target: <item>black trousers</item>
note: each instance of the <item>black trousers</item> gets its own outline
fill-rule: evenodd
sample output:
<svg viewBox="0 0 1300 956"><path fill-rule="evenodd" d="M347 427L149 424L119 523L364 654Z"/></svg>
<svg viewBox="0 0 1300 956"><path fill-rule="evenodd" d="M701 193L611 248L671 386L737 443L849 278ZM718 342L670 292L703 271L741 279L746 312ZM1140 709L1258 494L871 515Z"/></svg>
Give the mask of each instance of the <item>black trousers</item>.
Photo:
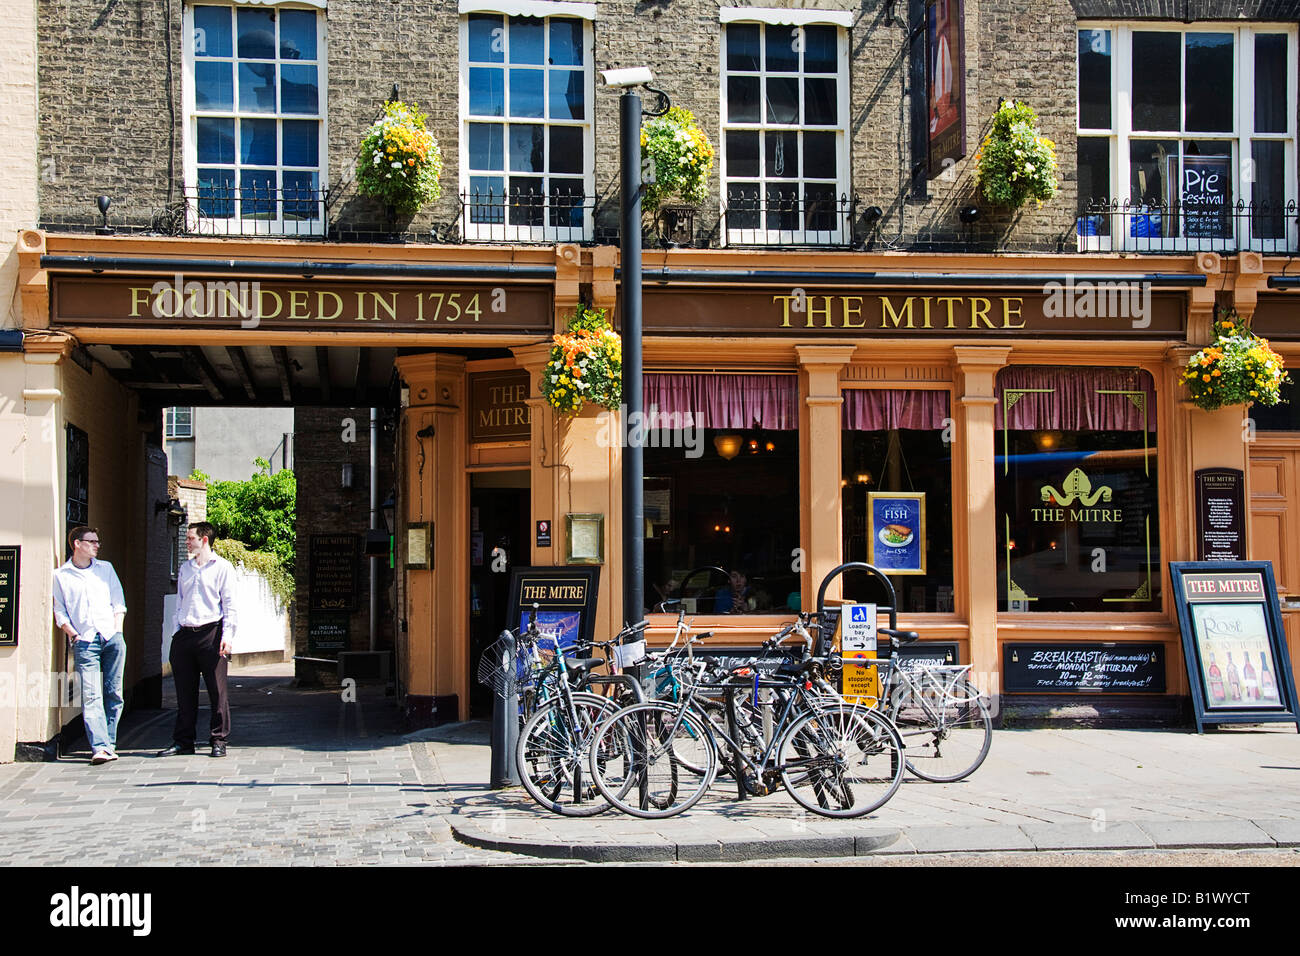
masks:
<svg viewBox="0 0 1300 956"><path fill-rule="evenodd" d="M210 742L225 742L229 736L231 723L227 687L228 660L219 654L222 634L222 621L205 625L180 628L173 636L169 657L177 694L178 713L173 735L176 744L188 747L195 746L200 675L208 692L211 713Z"/></svg>

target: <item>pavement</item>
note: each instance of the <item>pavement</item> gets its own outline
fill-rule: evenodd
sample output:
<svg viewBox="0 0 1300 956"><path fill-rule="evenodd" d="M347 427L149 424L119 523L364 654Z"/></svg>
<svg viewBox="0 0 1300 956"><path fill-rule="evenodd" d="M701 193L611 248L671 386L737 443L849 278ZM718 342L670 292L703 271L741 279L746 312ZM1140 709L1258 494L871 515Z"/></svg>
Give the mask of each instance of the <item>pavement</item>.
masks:
<svg viewBox="0 0 1300 956"><path fill-rule="evenodd" d="M92 768L87 747L57 762L0 765L0 865L478 865L607 862L687 863L764 859L875 857L882 862L941 860L964 853L990 860L1053 858L1062 851L1188 849L1226 851L1300 847L1300 738L1291 726L1270 725L1199 735L1181 731L996 730L989 758L967 782L940 785L908 780L889 803L863 820L837 822L803 812L783 794L740 802L725 779L685 815L649 822L610 812L585 820L560 817L534 805L521 789L489 790L488 723L455 724L403 736L393 700L377 685L359 685L353 700L336 690L294 688L288 664L232 673L232 737L228 757L152 755L169 743L174 710L136 712L125 718L119 736L120 761Z"/></svg>
<svg viewBox="0 0 1300 956"><path fill-rule="evenodd" d="M854 821L831 820L804 812L783 793L737 802L733 783L720 779L700 803L682 815L660 820L640 820L613 811L583 819L561 817L539 807L521 790L492 791L484 785L490 755L486 723L449 725L412 736L429 749L451 805L450 827L457 840L471 846L562 859L592 861L720 862L733 860L1099 850L1268 849L1300 847L1300 738L1292 726L1265 725L1198 736L1193 732L1077 729L995 731L988 759L968 780L950 784L927 783L909 777L890 802L874 813Z"/></svg>

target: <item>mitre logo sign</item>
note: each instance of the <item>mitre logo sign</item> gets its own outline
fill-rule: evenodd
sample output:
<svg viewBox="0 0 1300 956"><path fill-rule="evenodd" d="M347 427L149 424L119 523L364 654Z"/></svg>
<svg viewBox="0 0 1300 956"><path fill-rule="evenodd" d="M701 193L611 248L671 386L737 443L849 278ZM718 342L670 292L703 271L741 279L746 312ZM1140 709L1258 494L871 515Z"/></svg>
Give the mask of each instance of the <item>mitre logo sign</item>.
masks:
<svg viewBox="0 0 1300 956"><path fill-rule="evenodd" d="M1122 510L1117 508L1097 507L1098 503L1109 504L1113 496L1113 489L1106 484L1094 488L1091 480L1081 468L1074 468L1065 478L1061 491L1047 483L1040 488L1040 497L1045 507L1031 509L1034 521L1053 522L1073 521L1078 522L1121 522Z"/></svg>

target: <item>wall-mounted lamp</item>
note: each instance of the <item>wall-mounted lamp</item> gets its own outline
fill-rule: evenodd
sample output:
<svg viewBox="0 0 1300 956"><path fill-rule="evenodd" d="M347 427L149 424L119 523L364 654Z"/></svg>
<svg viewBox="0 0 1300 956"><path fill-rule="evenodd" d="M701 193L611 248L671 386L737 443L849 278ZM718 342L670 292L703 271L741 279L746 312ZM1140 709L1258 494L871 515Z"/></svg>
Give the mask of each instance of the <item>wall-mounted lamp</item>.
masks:
<svg viewBox="0 0 1300 956"><path fill-rule="evenodd" d="M970 225L978 221L981 217L981 212L978 206L971 205L960 208L958 215L961 222L966 225Z"/></svg>
<svg viewBox="0 0 1300 956"><path fill-rule="evenodd" d="M353 463L347 462L342 464L341 470L340 485L341 489L346 490L351 490L354 485Z"/></svg>
<svg viewBox="0 0 1300 956"><path fill-rule="evenodd" d="M112 235L115 231L108 225L107 216L108 210L112 202L111 198L106 195L101 195L97 198L96 203L102 218L102 225L96 229L96 234L101 235Z"/></svg>
<svg viewBox="0 0 1300 956"><path fill-rule="evenodd" d="M883 211L881 207L877 206L869 206L864 211L862 215L862 227L868 231L873 230L883 217Z"/></svg>

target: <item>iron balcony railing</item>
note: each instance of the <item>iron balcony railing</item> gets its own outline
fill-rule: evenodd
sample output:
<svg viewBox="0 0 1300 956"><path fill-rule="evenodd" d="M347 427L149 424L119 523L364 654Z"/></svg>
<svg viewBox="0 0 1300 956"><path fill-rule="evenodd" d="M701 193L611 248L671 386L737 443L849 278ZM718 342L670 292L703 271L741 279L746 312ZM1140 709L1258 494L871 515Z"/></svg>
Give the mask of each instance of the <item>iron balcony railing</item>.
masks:
<svg viewBox="0 0 1300 956"><path fill-rule="evenodd" d="M200 182L183 190L184 203L172 208L171 215L184 220L173 224L177 232L204 235L253 236L323 236L327 232L329 197L325 191L310 185L294 185L276 186L274 180L249 177L240 182L225 178Z"/></svg>
<svg viewBox="0 0 1300 956"><path fill-rule="evenodd" d="M553 242L583 242L592 240L597 199L580 191L553 184L549 191L542 191L540 181L536 187L471 190L461 194L459 218L461 234L466 241Z"/></svg>
<svg viewBox="0 0 1300 956"><path fill-rule="evenodd" d="M723 235L728 246L850 246L853 240L853 224L856 213L856 200L845 194L836 195L832 185L805 184L801 191L770 186L762 188L730 184L722 217Z"/></svg>
<svg viewBox="0 0 1300 956"><path fill-rule="evenodd" d="M1087 202L1076 220L1077 245L1080 251L1157 253L1202 252L1232 253L1248 251L1276 254L1296 251L1300 237L1297 216L1300 211L1294 201L1223 204L1184 201L1161 204L1104 199Z"/></svg>

